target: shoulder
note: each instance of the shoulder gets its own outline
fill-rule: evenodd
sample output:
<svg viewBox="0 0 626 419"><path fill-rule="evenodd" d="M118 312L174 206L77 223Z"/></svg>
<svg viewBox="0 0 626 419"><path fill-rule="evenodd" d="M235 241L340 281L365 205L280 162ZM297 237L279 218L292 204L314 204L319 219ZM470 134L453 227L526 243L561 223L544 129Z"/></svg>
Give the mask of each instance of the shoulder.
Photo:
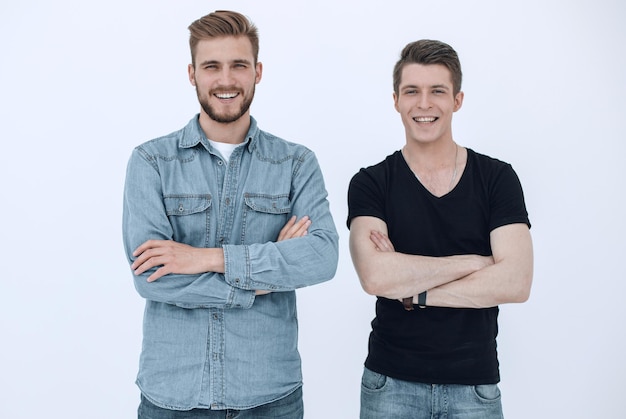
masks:
<svg viewBox="0 0 626 419"><path fill-rule="evenodd" d="M479 153L470 148L467 148L468 158L474 161L474 162L482 167L491 167L495 168L507 166L510 166L510 164L499 159L489 156L485 154Z"/></svg>
<svg viewBox="0 0 626 419"><path fill-rule="evenodd" d="M467 149L468 155L468 164L476 175L478 175L485 180L493 180L503 176L511 176L516 177L515 171L513 169L511 164L496 158L476 152L469 148Z"/></svg>
<svg viewBox="0 0 626 419"><path fill-rule="evenodd" d="M298 142L290 141L269 132L259 129L255 136L256 143L255 146L260 150L289 150L293 152L301 152L299 153L310 151L306 146Z"/></svg>
<svg viewBox="0 0 626 419"><path fill-rule="evenodd" d="M386 196L394 190L402 190L407 184L407 180L401 167L403 163L401 153L398 151L386 157L383 161L373 165L361 168L351 179L348 186L348 197L352 198L360 196L367 199L376 197L381 198Z"/></svg>
<svg viewBox="0 0 626 419"><path fill-rule="evenodd" d="M397 151L389 155L383 160L375 164L361 168L353 177L353 181L364 178L368 178L380 180L389 178L397 169L401 159L401 153Z"/></svg>
<svg viewBox="0 0 626 419"><path fill-rule="evenodd" d="M297 142L287 140L271 133L258 129L255 133L250 144L250 151L262 160L269 161L294 160L303 160L309 158L314 158L314 152L307 147Z"/></svg>
<svg viewBox="0 0 626 419"><path fill-rule="evenodd" d="M144 142L134 149L141 154L152 156L170 156L178 153L180 149L190 148L203 141L203 136L200 131L197 121L197 117L194 117L182 128L167 134Z"/></svg>

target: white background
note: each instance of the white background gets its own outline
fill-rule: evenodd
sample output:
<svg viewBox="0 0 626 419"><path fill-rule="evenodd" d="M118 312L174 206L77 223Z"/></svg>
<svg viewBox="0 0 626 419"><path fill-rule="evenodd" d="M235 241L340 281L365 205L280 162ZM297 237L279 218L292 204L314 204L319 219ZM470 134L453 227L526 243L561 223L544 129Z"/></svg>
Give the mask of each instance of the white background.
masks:
<svg viewBox="0 0 626 419"><path fill-rule="evenodd" d="M143 301L135 292L122 249L121 228L122 191L126 162L134 145L180 128L200 109L185 71L189 61L187 25L214 9L234 9L248 15L260 28L264 75L251 110L262 129L312 148L321 161L340 238L340 265L335 280L298 292L306 419L350 419L358 416L360 377L375 300L361 290L349 259L345 222L347 183L359 168L378 162L404 144L403 128L392 103L391 71L403 45L419 38L443 39L457 49L463 65L465 102L453 121L456 142L512 163L524 185L536 253L534 285L529 303L501 307L499 346L504 410L507 418L615 418L623 416L626 291L624 268L625 232L625 137L622 126L626 109L625 6L620 0L574 1L341 1L277 2L269 1L1 1L0 6L0 126L2 138L0 171L2 236L0 298L0 418L133 418L140 394L134 384L140 348Z"/></svg>

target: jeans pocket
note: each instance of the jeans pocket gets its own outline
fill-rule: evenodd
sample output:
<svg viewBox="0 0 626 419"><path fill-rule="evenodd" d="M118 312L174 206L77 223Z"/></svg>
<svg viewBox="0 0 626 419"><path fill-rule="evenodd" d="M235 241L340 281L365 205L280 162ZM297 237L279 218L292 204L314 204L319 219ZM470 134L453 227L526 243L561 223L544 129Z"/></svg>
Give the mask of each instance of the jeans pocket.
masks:
<svg viewBox="0 0 626 419"><path fill-rule="evenodd" d="M383 389L387 381L387 376L383 375L384 374L377 373L366 368L364 368L361 385L363 389L374 390L374 391Z"/></svg>
<svg viewBox="0 0 626 419"><path fill-rule="evenodd" d="M477 385L473 386L474 392L479 399L483 401L496 401L500 400L501 396L500 390L497 384L487 384L485 385Z"/></svg>

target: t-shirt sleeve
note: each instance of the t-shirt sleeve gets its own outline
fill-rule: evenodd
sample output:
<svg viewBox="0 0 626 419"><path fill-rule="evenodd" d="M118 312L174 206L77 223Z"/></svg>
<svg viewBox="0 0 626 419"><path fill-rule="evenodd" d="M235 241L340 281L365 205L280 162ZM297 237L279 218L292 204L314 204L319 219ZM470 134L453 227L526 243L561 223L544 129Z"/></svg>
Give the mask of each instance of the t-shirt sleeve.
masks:
<svg viewBox="0 0 626 419"><path fill-rule="evenodd" d="M351 180L348 189L348 209L347 226L349 230L351 222L355 217L362 216L372 216L385 220L384 201L384 195L381 181L376 181L372 168L367 169L361 169Z"/></svg>
<svg viewBox="0 0 626 419"><path fill-rule="evenodd" d="M491 213L489 225L490 231L502 226L517 223L524 223L531 227L525 203L524 196L520 180L510 164L504 164L494 178L491 187L491 201L490 205Z"/></svg>

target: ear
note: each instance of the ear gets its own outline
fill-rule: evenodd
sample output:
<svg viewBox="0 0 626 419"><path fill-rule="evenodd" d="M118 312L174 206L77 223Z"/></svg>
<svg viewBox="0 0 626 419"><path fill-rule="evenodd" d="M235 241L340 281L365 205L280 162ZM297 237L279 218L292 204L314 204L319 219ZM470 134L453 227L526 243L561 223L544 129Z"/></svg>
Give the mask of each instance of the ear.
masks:
<svg viewBox="0 0 626 419"><path fill-rule="evenodd" d="M193 64L189 64L188 67L188 74L189 80L192 86L196 86L195 77L195 70Z"/></svg>
<svg viewBox="0 0 626 419"><path fill-rule="evenodd" d="M261 81L262 77L262 74L263 66L261 62L257 62L255 69L256 71L255 84L257 84Z"/></svg>
<svg viewBox="0 0 626 419"><path fill-rule="evenodd" d="M393 94L394 107L398 113L399 111L400 113L398 102L398 96L394 91Z"/></svg>
<svg viewBox="0 0 626 419"><path fill-rule="evenodd" d="M460 92L458 92L454 99L455 104L454 105L454 112L458 111L461 107L463 102L464 96L464 94L461 90Z"/></svg>

